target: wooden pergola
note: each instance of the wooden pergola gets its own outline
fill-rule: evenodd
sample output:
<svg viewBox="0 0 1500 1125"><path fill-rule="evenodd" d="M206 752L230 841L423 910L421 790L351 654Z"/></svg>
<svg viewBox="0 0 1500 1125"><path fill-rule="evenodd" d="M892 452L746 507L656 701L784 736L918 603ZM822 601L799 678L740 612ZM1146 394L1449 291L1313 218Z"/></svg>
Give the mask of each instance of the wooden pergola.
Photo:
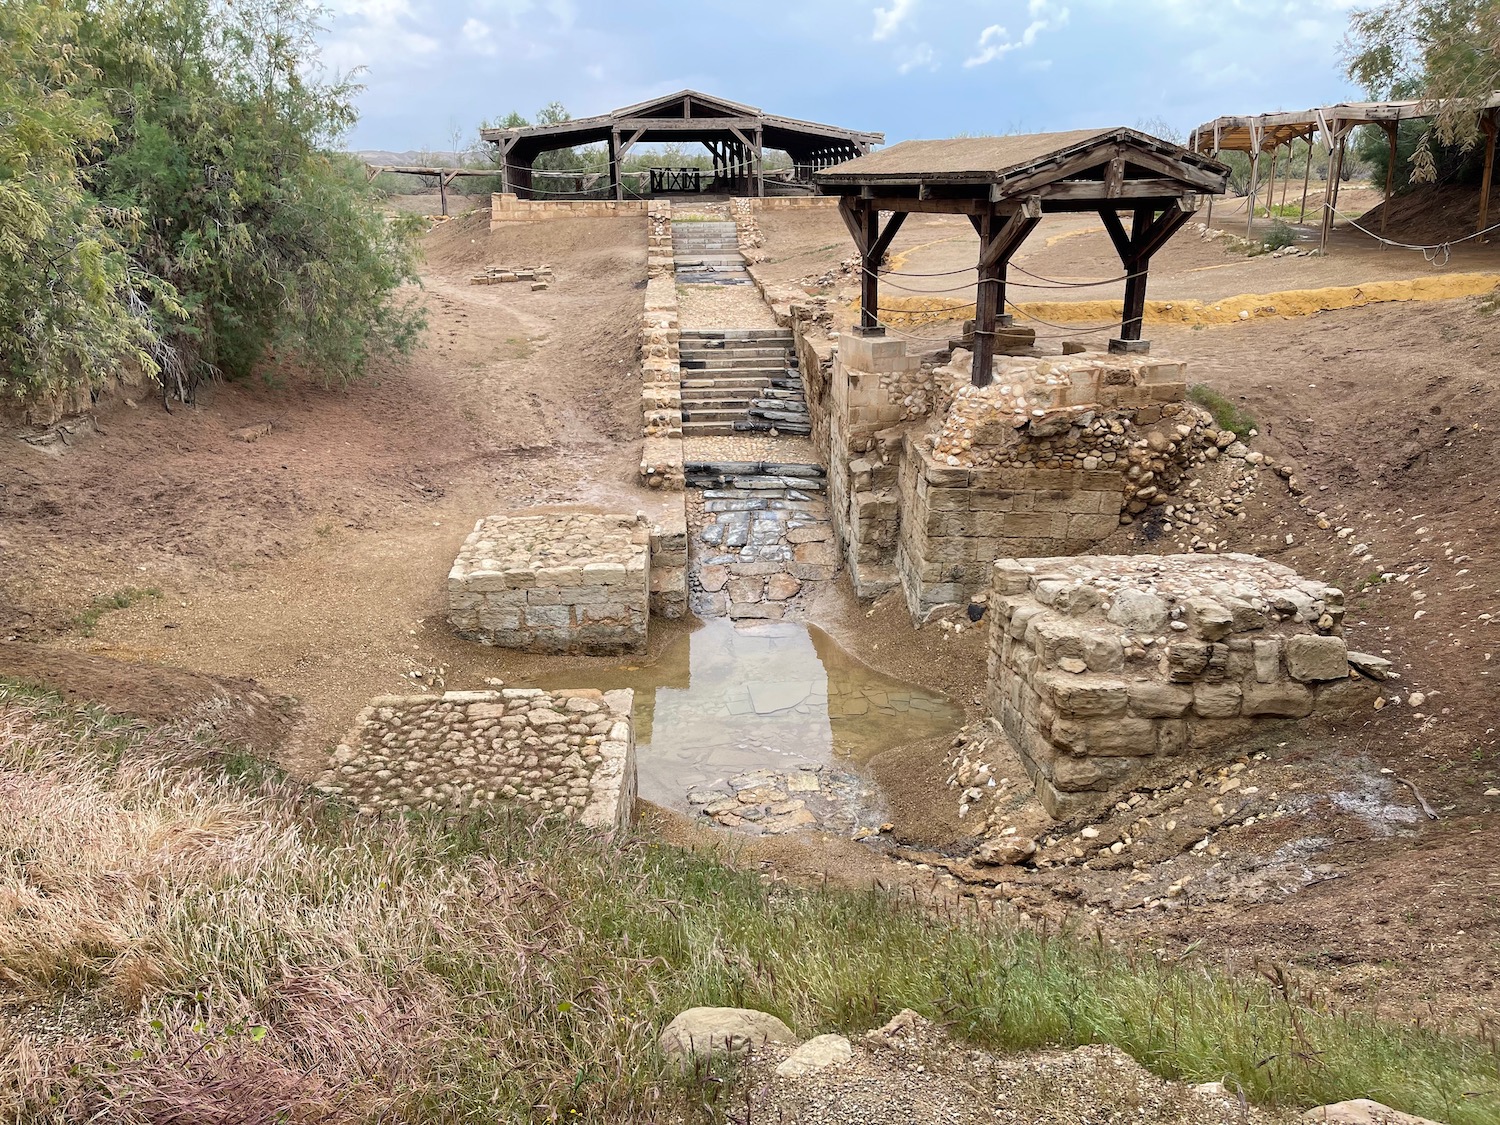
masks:
<svg viewBox="0 0 1500 1125"><path fill-rule="evenodd" d="M1442 100L1340 103L1307 110L1243 116L1223 116L1194 128L1189 147L1197 152L1216 155L1224 150L1248 153L1252 164L1246 232L1248 237L1255 212L1260 179L1260 157L1268 152L1273 156L1266 201L1274 205L1275 173L1280 145L1291 146L1294 141L1305 138L1310 147L1314 137L1319 135L1330 156L1329 180L1321 222L1320 246L1325 253L1334 222L1348 136L1355 128L1366 125L1378 127L1386 134L1390 156L1384 192L1380 234L1385 235L1394 187L1398 129L1401 121L1431 118L1442 110ZM1486 230L1500 121L1500 91L1478 107L1480 125L1486 139L1476 232ZM1310 159L1304 173L1300 222L1305 220L1310 169ZM1287 185L1283 181L1283 205Z"/></svg>
<svg viewBox="0 0 1500 1125"><path fill-rule="evenodd" d="M511 129L481 129L481 139L495 145L501 160L502 190L524 197L533 196L533 166L541 153L601 142L607 144L610 196L618 200L625 198L620 165L636 143L696 142L708 149L714 163L711 185L740 194L765 195L764 151L769 148L789 153L798 177L807 182L815 171L866 153L885 139L882 133L858 131L767 114L758 108L717 98L690 89L597 116L548 125Z"/></svg>
<svg viewBox="0 0 1500 1125"><path fill-rule="evenodd" d="M978 387L991 383L995 328L1011 321L1004 313L1008 262L1046 213L1098 212L1125 269L1124 310L1120 337L1109 344L1113 351L1147 351L1141 337L1150 259L1198 209L1200 196L1224 193L1230 170L1217 161L1129 128L937 141L908 141L815 174L815 180L827 193L840 195L840 211L860 252L863 268L859 333L883 335L878 315L878 278L881 261L909 213L964 214L980 238L973 380ZM1129 214L1129 229L1120 215Z"/></svg>

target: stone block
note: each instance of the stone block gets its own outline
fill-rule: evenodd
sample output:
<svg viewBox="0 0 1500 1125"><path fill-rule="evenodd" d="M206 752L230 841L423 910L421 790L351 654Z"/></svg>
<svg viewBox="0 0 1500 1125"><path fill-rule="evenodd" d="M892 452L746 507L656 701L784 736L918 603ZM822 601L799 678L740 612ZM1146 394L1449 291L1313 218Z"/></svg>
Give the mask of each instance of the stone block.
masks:
<svg viewBox="0 0 1500 1125"><path fill-rule="evenodd" d="M1195 714L1203 718L1222 719L1235 717L1240 711L1242 692L1240 685L1236 683L1198 683L1193 690L1193 709Z"/></svg>
<svg viewBox="0 0 1500 1125"><path fill-rule="evenodd" d="M1346 642L1339 637L1310 634L1298 634L1288 638L1286 645L1286 662L1288 673L1293 679L1303 683L1331 681L1345 679L1349 673Z"/></svg>
<svg viewBox="0 0 1500 1125"><path fill-rule="evenodd" d="M1311 689L1298 683L1281 682L1253 683L1244 685L1241 712L1247 716L1266 716L1290 718L1301 718L1312 714L1315 698Z"/></svg>
<svg viewBox="0 0 1500 1125"><path fill-rule="evenodd" d="M1128 686L1128 710L1131 715L1146 718L1177 718L1185 715L1193 703L1194 694L1192 689L1152 680L1132 681Z"/></svg>

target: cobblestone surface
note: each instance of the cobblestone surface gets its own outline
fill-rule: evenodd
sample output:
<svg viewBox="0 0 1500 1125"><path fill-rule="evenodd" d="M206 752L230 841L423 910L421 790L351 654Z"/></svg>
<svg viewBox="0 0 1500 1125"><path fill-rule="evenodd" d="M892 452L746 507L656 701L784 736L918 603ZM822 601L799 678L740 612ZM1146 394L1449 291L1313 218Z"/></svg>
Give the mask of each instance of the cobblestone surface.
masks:
<svg viewBox="0 0 1500 1125"><path fill-rule="evenodd" d="M603 693L596 690L545 692L535 689L507 689L495 692L450 692L444 695L375 698L335 752L320 787L353 800L366 815L392 809L462 811L492 803L517 802L534 806L539 816L555 815L600 828L621 827L632 819L636 781L631 714L633 696L630 691Z"/></svg>

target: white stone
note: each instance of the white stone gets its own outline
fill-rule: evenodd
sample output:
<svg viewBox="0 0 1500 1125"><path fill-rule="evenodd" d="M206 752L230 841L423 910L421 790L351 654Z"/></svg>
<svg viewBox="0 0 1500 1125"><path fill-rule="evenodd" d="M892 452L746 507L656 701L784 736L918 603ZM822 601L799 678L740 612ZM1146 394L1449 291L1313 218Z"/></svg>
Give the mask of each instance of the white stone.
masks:
<svg viewBox="0 0 1500 1125"><path fill-rule="evenodd" d="M785 1060L776 1067L776 1076L785 1078L805 1076L849 1060L853 1053L850 1041L841 1035L829 1034L815 1037L804 1043Z"/></svg>

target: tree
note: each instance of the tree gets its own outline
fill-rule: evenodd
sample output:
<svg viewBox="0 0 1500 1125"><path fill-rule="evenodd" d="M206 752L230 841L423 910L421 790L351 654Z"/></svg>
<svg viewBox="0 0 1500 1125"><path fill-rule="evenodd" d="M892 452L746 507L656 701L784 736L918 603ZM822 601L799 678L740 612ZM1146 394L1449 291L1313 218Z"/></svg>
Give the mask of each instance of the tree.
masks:
<svg viewBox="0 0 1500 1125"><path fill-rule="evenodd" d="M1481 135L1479 116L1482 105L1500 86L1500 0L1391 0L1378 6L1352 12L1346 48L1347 73L1377 98L1416 97L1443 99L1443 106L1421 133L1412 155L1412 180L1431 183L1437 176L1436 145L1451 146L1466 151L1474 147Z"/></svg>
<svg viewBox="0 0 1500 1125"><path fill-rule="evenodd" d="M132 362L149 373L155 369L148 351L155 342L153 324L138 296L149 291L149 282L134 267L121 242L134 228L134 214L126 210L103 214L86 191L79 164L112 142L112 121L90 89L93 74L77 39L79 17L61 3L0 3L0 163L0 396L29 397L73 383L95 384L123 362Z"/></svg>

